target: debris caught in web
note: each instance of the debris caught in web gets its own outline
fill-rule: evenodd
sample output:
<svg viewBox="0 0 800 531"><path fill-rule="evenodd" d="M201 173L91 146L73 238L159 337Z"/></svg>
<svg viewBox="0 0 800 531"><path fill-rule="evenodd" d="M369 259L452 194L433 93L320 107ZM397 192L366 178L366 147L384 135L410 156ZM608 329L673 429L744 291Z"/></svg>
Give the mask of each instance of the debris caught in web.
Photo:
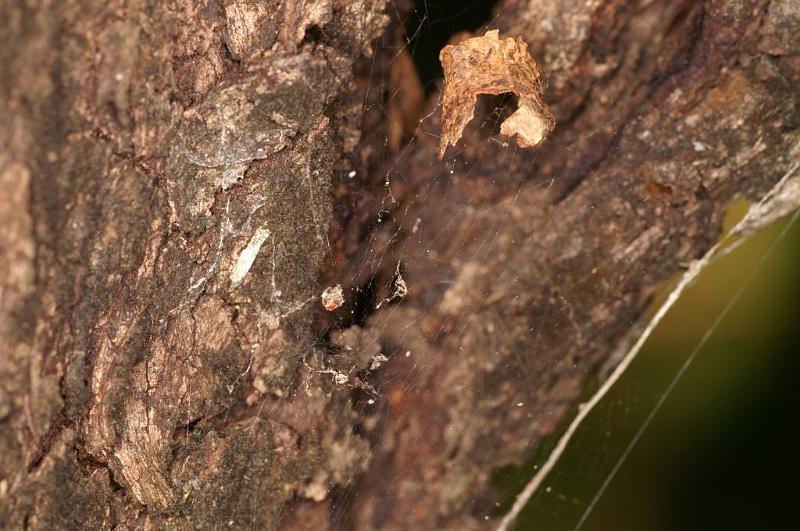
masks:
<svg viewBox="0 0 800 531"><path fill-rule="evenodd" d="M396 269L393 281L393 291L391 295L377 304L375 308L376 310L380 309L383 304L397 300L401 300L405 298L408 293L408 287L400 271L400 263L398 263Z"/></svg>
<svg viewBox="0 0 800 531"><path fill-rule="evenodd" d="M539 144L553 131L555 124L553 115L543 100L542 70L529 54L526 43L521 37L500 39L498 30L490 30L483 36L471 38L454 45L445 46L439 55L445 76L442 131L438 158L443 158L447 145L456 145L466 126L473 117L478 94L498 95L512 92L518 96L518 109L501 124L500 134L510 137L516 136L519 147L533 147Z"/></svg>
<svg viewBox="0 0 800 531"><path fill-rule="evenodd" d="M341 306L344 302L343 290L341 285L337 285L326 288L321 295L321 301L326 310L330 312L335 310Z"/></svg>

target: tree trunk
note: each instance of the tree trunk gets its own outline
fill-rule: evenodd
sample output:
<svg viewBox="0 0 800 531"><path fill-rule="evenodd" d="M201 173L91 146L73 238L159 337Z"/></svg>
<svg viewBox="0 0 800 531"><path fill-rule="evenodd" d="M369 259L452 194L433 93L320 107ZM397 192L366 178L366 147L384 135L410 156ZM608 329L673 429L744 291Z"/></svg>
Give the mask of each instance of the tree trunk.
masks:
<svg viewBox="0 0 800 531"><path fill-rule="evenodd" d="M714 245L726 207L741 196L754 200L792 180L800 152L800 13L794 0L640 1L505 0L489 23L504 36L521 36L550 79L546 97L558 124L550 139L535 149L519 150L486 124L506 100L485 101L458 144L437 160L441 113L436 92L422 109L410 78L395 71L411 64L398 46L409 5L378 0L235 0L95 3L3 2L0 157L0 404L0 525L10 529L364 528L479 529L498 496L488 481L494 468L526 459L575 402L585 385L629 338L655 287ZM424 116L409 143L391 155L383 142L399 147L398 115ZM323 287L344 287L344 304L322 305ZM797 205L796 185L782 204Z"/></svg>

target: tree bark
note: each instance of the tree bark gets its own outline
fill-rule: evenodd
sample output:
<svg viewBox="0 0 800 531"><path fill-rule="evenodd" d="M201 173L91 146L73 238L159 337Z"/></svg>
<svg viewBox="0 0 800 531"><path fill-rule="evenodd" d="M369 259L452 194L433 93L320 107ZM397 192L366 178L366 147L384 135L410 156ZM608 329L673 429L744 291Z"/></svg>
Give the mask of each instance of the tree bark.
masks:
<svg viewBox="0 0 800 531"><path fill-rule="evenodd" d="M800 11L793 0L663 1L505 0L490 26L523 39L550 79L546 97L558 124L550 139L534 150L519 150L475 118L457 145L437 160L441 112L434 93L410 143L388 158L384 143L389 124L381 108L396 87L378 90L392 79L401 27L382 0L119 2L101 6L87 0L70 3L3 2L0 157L0 348L0 523L6 529L375 528L481 528L499 495L489 483L493 469L526 459L575 402L585 385L627 341L656 286L714 245L725 209L740 196L756 201L792 174L800 155ZM328 313L319 300L324 287L342 284L346 303ZM797 206L797 185L781 204Z"/></svg>
<svg viewBox="0 0 800 531"><path fill-rule="evenodd" d="M12 118L3 128L3 181L11 192L3 204L3 252L2 419L3 528L273 528L293 498L324 499L328 486L356 473L368 446L352 434L353 413L346 393L332 393L331 379L313 378L306 368L318 351L311 330L319 264L326 250L331 172L342 140L349 138L356 116L345 112L353 60L364 52L385 23L381 2L328 1L271 3L237 0L221 2L120 2L104 6L92 1L30 5L8 1L2 8L4 44L3 115Z"/></svg>
<svg viewBox="0 0 800 531"><path fill-rule="evenodd" d="M400 353L387 378L385 420L358 498L357 518L361 527L471 527L492 511L491 471L505 464L521 462L552 429L613 352L623 349L655 286L706 252L718 236L725 208L738 197L758 199L787 173L798 160L798 45L788 36L797 32L798 12L786 2L658 2L635 4L624 2L508 2L492 24L504 35L523 35L550 78L549 101L556 112L558 127L548 144L529 153L495 143L477 118L459 150L450 150L443 164L434 164L440 120L437 113L421 125L412 146L384 170L391 183L392 196L376 194L394 213L366 239L374 243L355 261L358 283L377 275L387 285L399 261L410 293L401 305L371 316L367 328ZM399 431L383 427L403 424Z"/></svg>

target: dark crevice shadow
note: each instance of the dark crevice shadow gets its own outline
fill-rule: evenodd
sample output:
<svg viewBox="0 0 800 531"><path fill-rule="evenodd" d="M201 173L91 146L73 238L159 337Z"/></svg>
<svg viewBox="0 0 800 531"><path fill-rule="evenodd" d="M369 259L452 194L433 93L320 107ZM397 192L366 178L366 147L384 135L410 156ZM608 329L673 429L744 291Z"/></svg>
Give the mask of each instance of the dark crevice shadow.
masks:
<svg viewBox="0 0 800 531"><path fill-rule="evenodd" d="M414 0L414 8L405 21L406 34L412 36L409 41L409 48L427 97L436 90L437 82L443 75L442 67L439 61L439 52L455 34L465 31L473 32L491 21L494 8L499 4L499 0Z"/></svg>

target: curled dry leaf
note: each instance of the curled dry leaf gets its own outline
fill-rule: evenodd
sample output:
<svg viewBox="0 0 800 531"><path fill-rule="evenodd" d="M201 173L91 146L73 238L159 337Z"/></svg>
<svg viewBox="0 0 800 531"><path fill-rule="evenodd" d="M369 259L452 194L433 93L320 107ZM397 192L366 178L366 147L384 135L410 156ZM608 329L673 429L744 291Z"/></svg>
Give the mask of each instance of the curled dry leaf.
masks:
<svg viewBox="0 0 800 531"><path fill-rule="evenodd" d="M457 44L445 46L439 54L445 77L442 130L439 157L443 158L447 145L455 145L460 138L467 123L472 119L478 94L497 95L512 92L518 96L518 109L501 124L501 134L509 137L517 135L517 144L522 147L533 147L543 141L555 128L555 121L550 110L543 101L542 70L529 54L524 40L520 37L500 39L498 30L486 31L484 36L467 39Z"/></svg>

